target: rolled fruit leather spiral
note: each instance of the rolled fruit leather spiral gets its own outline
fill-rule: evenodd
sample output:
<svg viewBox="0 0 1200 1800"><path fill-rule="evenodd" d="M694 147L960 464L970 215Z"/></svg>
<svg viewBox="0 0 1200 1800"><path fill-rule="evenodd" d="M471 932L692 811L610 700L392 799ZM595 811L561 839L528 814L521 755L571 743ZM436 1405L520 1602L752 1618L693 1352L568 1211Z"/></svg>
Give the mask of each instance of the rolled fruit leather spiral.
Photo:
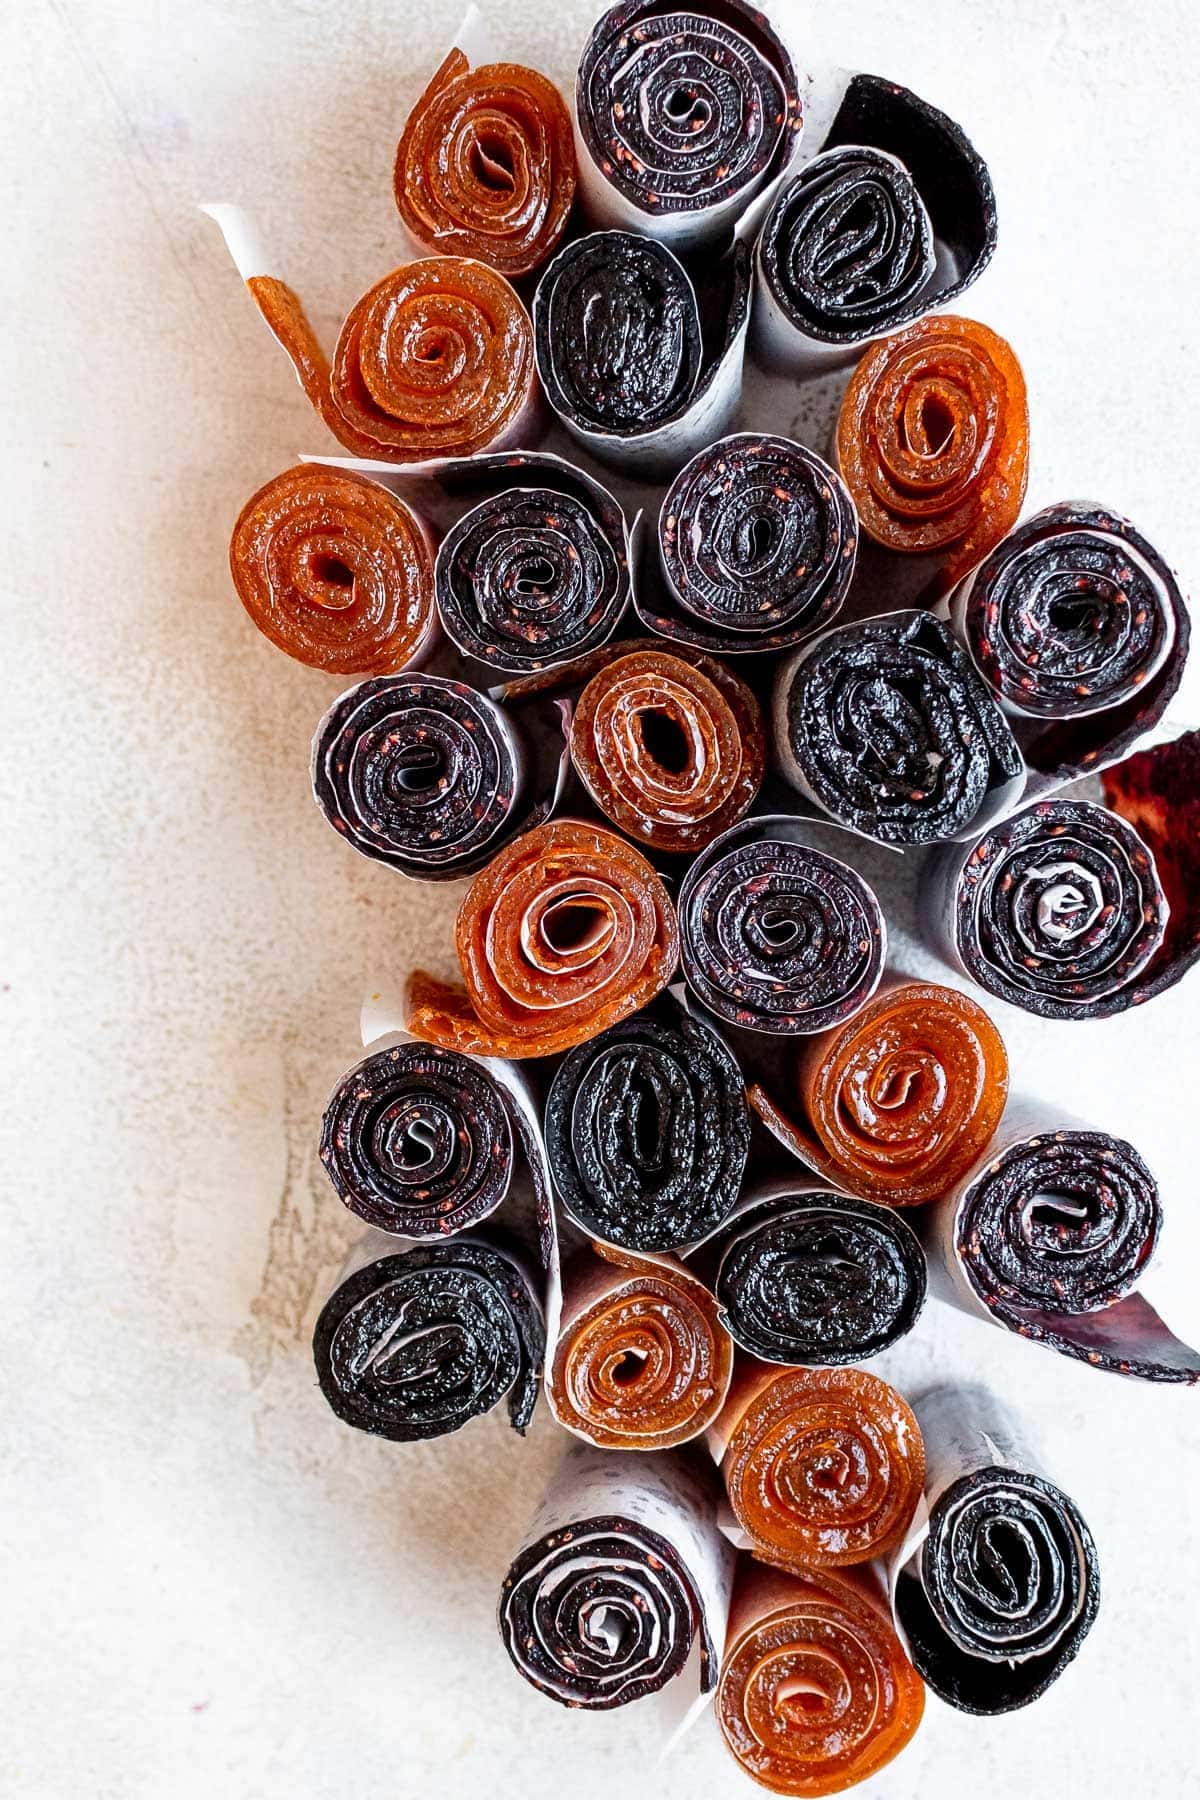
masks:
<svg viewBox="0 0 1200 1800"><path fill-rule="evenodd" d="M246 502L236 522L230 544L230 569L238 596L255 625L276 646L303 663L337 674L390 674L424 658L436 636L432 537L420 515L377 483L351 471L303 463L271 479Z"/></svg>
<svg viewBox="0 0 1200 1800"><path fill-rule="evenodd" d="M529 439L536 428L538 396L532 326L519 298L505 277L481 262L458 256L438 256L405 264L380 280L350 309L329 359L292 288L276 274L253 221L242 209L222 204L204 208L219 224L233 259L263 319L290 360L300 384L318 416L353 459L401 465L464 455Z"/></svg>
<svg viewBox="0 0 1200 1800"><path fill-rule="evenodd" d="M1151 1302L1162 1211L1157 1181L1136 1149L1120 1137L1073 1119L1049 1103L1024 1099L1012 1103L994 1143L928 1213L922 1224L934 1291L968 1313L1099 1369L1154 1382L1200 1383L1200 1353L1174 1334Z"/></svg>
<svg viewBox="0 0 1200 1800"><path fill-rule="evenodd" d="M566 1454L502 1584L498 1613L500 1636L518 1672L540 1692L566 1706L607 1710L679 1684L680 1710L693 1714L715 1687L728 1612L734 1553L718 1529L713 1485L683 1452L633 1458L576 1444Z"/></svg>
<svg viewBox="0 0 1200 1800"><path fill-rule="evenodd" d="M564 1268L561 1324L547 1363L547 1399L556 1420L573 1434L602 1449L659 1451L680 1446L711 1427L725 1400L732 1371L733 1345L709 1289L673 1257L640 1257L605 1248L602 1255L584 1250Z"/></svg>
<svg viewBox="0 0 1200 1800"><path fill-rule="evenodd" d="M761 787L766 759L765 732L761 712L751 689L716 659L690 650L676 655L657 642L642 640L613 646L580 693L573 710L570 744L573 767L590 797L608 819L649 851L684 856L712 842L748 810Z"/></svg>
<svg viewBox="0 0 1200 1800"><path fill-rule="evenodd" d="M727 1328L736 1343L757 1360L774 1364L825 1367L861 1362L885 1350L911 1330L924 1305L927 1281L924 1251L911 1227L891 1209L795 1179L784 1178L751 1187L726 1227L695 1258L694 1267L709 1278Z"/></svg>
<svg viewBox="0 0 1200 1800"><path fill-rule="evenodd" d="M580 187L585 212L593 224L636 232L683 250L726 239L752 198L786 167L794 154L804 122L799 86L791 56L763 13L738 0L706 0L702 5L672 7L669 0L627 0L607 10L593 28L580 60L576 89L577 144Z"/></svg>
<svg viewBox="0 0 1200 1800"><path fill-rule="evenodd" d="M1008 1091L1008 1060L1001 1036L985 1011L967 996L941 985L889 977L874 998L842 1028L808 1040L800 1049L789 1083L799 1109L786 1093L783 1074L770 1084L759 1080L750 1087L750 1103L767 1128L799 1161L851 1193L891 1207L917 1205L943 1195L985 1151L1000 1122Z"/></svg>
<svg viewBox="0 0 1200 1800"><path fill-rule="evenodd" d="M439 546L434 571L437 610L445 632L463 654L506 676L520 677L583 659L612 636L627 609L631 592L629 527L620 505L599 481L556 455L511 451L449 462L438 471L438 481L457 503L467 502Z"/></svg>
<svg viewBox="0 0 1200 1800"><path fill-rule="evenodd" d="M907 1530L921 1496L925 1469L920 1429L908 1403L882 1379L861 1369L776 1367L740 1359L724 1409L707 1436L736 1521L733 1540L760 1560L794 1572L866 1562L894 1548Z"/></svg>
<svg viewBox="0 0 1200 1800"><path fill-rule="evenodd" d="M749 313L749 251L740 240L689 270L668 248L630 232L606 231L573 240L560 250L539 279L533 310L537 368L549 404L569 433L587 450L629 477L669 480L684 459L725 431L738 403Z"/></svg>
<svg viewBox="0 0 1200 1800"><path fill-rule="evenodd" d="M458 879L482 868L517 833L541 824L557 809L570 770L563 712L559 706L505 707L461 680L411 670L401 674L369 679L339 696L319 723L312 746L313 795L329 824L354 850L407 876L427 880Z"/></svg>
<svg viewBox="0 0 1200 1800"><path fill-rule="evenodd" d="M854 572L859 530L853 504L841 477L810 449L782 436L742 432L705 444L676 476L660 508L657 530L661 581L644 583L634 600L643 622L662 637L724 656L771 652L791 647L833 620L842 607Z"/></svg>
<svg viewBox="0 0 1200 1800"><path fill-rule="evenodd" d="M926 937L951 965L994 996L1043 1018L1076 1020L1110 1016L1135 1004L1182 973L1182 969L1159 972L1171 913L1153 853L1134 828L1118 814L1089 802L1055 797L1039 801L995 825L975 841L946 848L923 870L921 907ZM1196 851L1185 844L1173 856L1186 869Z"/></svg>
<svg viewBox="0 0 1200 1800"><path fill-rule="evenodd" d="M773 703L773 734L777 765L788 781L808 800L844 826L879 841L899 845L931 843L961 837L1016 802L1025 781L1024 765L1008 722L946 623L914 608L834 627L784 661L776 675Z"/></svg>
<svg viewBox="0 0 1200 1800"><path fill-rule="evenodd" d="M456 988L419 971L410 976L407 1027L418 1038L469 1053L521 1058L554 1054L574 1047L644 1006L667 985L678 958L678 931L673 905L659 876L639 852L609 831L569 818L537 827L507 844L474 880L457 914L455 940L464 986Z"/></svg>
<svg viewBox="0 0 1200 1800"><path fill-rule="evenodd" d="M774 1794L816 1797L840 1792L881 1771L910 1742L923 1717L925 1691L894 1630L874 1569L808 1570L792 1576L740 1556L738 1562L725 1651L715 1703L717 1719L725 1744L745 1774Z"/></svg>
<svg viewBox="0 0 1200 1800"><path fill-rule="evenodd" d="M531 272L552 254L565 231L575 194L576 166L571 118L563 98L549 80L535 70L511 62L473 57L458 45L453 46L408 116L396 153L393 194L404 226L417 245L433 253L475 257L513 279Z"/></svg>
<svg viewBox="0 0 1200 1800"><path fill-rule="evenodd" d="M860 360L846 389L836 428L836 461L856 506L862 532L885 549L931 560L930 599L941 597L986 556L1016 523L1027 484L1029 417L1023 372L1012 348L989 328L969 319L942 315L923 319L876 343Z"/></svg>
<svg viewBox="0 0 1200 1800"><path fill-rule="evenodd" d="M992 258L997 236L996 199L987 166L956 123L908 89L868 73L852 75L820 152L778 188L758 240L753 333L756 356L769 368L799 376L848 361L867 341L895 331L951 302L971 285Z"/></svg>
<svg viewBox="0 0 1200 1800"><path fill-rule="evenodd" d="M1128 755L1142 736L1159 725L1179 686L1189 648L1190 618L1178 581L1156 547L1130 522L1112 509L1076 500L1047 507L1019 524L947 598L948 614L978 668L1008 714L1031 772L1033 792L1096 772Z"/></svg>
<svg viewBox="0 0 1200 1800"><path fill-rule="evenodd" d="M613 1026L568 1054L556 1069L545 1101L544 1130L555 1189L565 1214L586 1236L634 1253L681 1250L704 1239L721 1226L737 1204L750 1149L750 1115L738 1062L717 1032L682 1005L665 997L651 1009Z"/></svg>
<svg viewBox="0 0 1200 1800"><path fill-rule="evenodd" d="M858 1012L878 986L886 953L886 926L880 904L868 884L837 854L844 836L834 827L778 814L742 820L695 858L683 881L678 902L681 961L686 981L704 1008L723 1021L755 1032L792 1035L819 1031Z"/></svg>
<svg viewBox="0 0 1200 1800"><path fill-rule="evenodd" d="M504 1233L469 1231L444 1242L399 1247L397 1241L372 1232L352 1256L319 1316L312 1343L321 1392L338 1418L359 1429L400 1442L434 1438L453 1432L504 1401L514 1428L523 1435L536 1403L545 1349L545 1327L539 1281L516 1241Z"/></svg>
<svg viewBox="0 0 1200 1800"><path fill-rule="evenodd" d="M928 1459L926 1506L888 1565L895 1626L919 1674L943 1700L967 1713L994 1715L1027 1705L1047 1690L1078 1652L1096 1616L1100 1597L1099 1562L1091 1533L1073 1500L1043 1475L1015 1417L986 1389L943 1387L916 1401Z"/></svg>

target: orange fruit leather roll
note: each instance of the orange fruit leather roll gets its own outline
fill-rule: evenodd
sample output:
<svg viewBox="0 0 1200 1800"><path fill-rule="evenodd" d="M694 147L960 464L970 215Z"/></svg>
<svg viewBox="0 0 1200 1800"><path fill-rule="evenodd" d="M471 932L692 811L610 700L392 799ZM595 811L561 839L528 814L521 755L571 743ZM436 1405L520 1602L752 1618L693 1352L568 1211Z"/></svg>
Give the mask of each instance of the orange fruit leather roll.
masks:
<svg viewBox="0 0 1200 1800"><path fill-rule="evenodd" d="M709 1438L710 1447L720 1452L720 1467L730 1505L753 1556L793 1572L864 1562L896 1546L910 1523L923 1490L925 1470L923 1442L916 1417L902 1396L881 1379L860 1369L784 1369L746 1359L739 1362L727 1402Z"/></svg>
<svg viewBox="0 0 1200 1800"><path fill-rule="evenodd" d="M765 761L765 733L759 705L747 685L713 658L640 648L609 661L583 688L573 717L570 747L575 770L598 808L631 837L660 851L685 853L704 847L747 811L761 786Z"/></svg>
<svg viewBox="0 0 1200 1800"><path fill-rule="evenodd" d="M470 1053L516 1058L550 1055L582 1043L649 1002L667 984L678 960L678 929L673 907L661 879L640 852L604 828L565 818L537 827L510 842L473 881L456 919L456 949L466 988L458 989L418 971L410 978L408 1028L418 1038Z"/></svg>
<svg viewBox="0 0 1200 1800"><path fill-rule="evenodd" d="M948 1193L991 1141L1003 1113L1008 1091L1008 1059L1000 1033L982 1008L962 993L933 983L900 983L879 994L843 1028L810 1041L800 1052L798 1086L805 1125L792 1124L760 1085L750 1089L751 1104L767 1125L798 1157L853 1194L893 1206L916 1205Z"/></svg>
<svg viewBox="0 0 1200 1800"><path fill-rule="evenodd" d="M472 67L463 51L451 49L410 114L398 146L394 174L395 199L405 227L417 242L429 250L479 258L512 279L530 272L552 253L563 234L575 194L576 166L571 119L563 99L548 79L531 69L507 61Z"/></svg>
<svg viewBox="0 0 1200 1800"><path fill-rule="evenodd" d="M304 391L333 436L356 457L404 463L472 454L515 432L536 392L532 326L519 298L504 277L481 262L458 257L437 257L416 261L394 270L358 301L345 320L330 364L294 290L273 276L252 276L246 284L268 326L291 360Z"/></svg>
<svg viewBox="0 0 1200 1800"><path fill-rule="evenodd" d="M548 1387L550 1406L560 1424L599 1448L625 1451L670 1449L697 1436L711 1425L726 1399L732 1368L733 1347L711 1292L672 1258L646 1260L605 1249L601 1255L585 1254L570 1265L564 1275L562 1326L552 1353Z"/></svg>
<svg viewBox="0 0 1200 1800"><path fill-rule="evenodd" d="M840 1792L876 1774L910 1742L922 1720L926 1693L894 1630L879 1588L868 1571L833 1572L808 1570L790 1576L760 1567L744 1557L739 1564L715 1706L724 1742L744 1772L768 1790L781 1795L820 1796Z"/></svg>
<svg viewBox="0 0 1200 1800"><path fill-rule="evenodd" d="M380 675L401 670L427 645L435 624L433 560L430 538L416 514L379 484L353 472L304 463L287 470L260 488L242 508L230 541L230 567L238 597L259 630L277 646L304 664L338 674Z"/></svg>
<svg viewBox="0 0 1200 1800"><path fill-rule="evenodd" d="M837 462L855 503L862 529L884 548L905 553L935 554L944 559L934 587L942 593L981 561L1016 523L1027 484L1029 421L1024 374L1012 349L1001 336L971 319L944 315L926 318L876 344L860 361L844 395L836 432Z"/></svg>

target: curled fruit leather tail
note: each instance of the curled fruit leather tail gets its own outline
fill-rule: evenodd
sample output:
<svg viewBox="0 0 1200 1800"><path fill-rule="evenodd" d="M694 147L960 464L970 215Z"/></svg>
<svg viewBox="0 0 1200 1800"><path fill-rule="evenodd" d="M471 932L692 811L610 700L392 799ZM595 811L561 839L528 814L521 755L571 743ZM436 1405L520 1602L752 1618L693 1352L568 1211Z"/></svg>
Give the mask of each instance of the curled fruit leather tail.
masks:
<svg viewBox="0 0 1200 1800"><path fill-rule="evenodd" d="M761 1082L750 1088L750 1105L774 1136L801 1161L850 1192L893 1207L915 1205L943 1196L993 1140L1008 1093L1008 1061L1001 1036L983 1009L965 995L937 984L893 981L840 1030L811 1039L800 1052L795 1086L800 1108L797 1122Z"/></svg>
<svg viewBox="0 0 1200 1800"><path fill-rule="evenodd" d="M472 1232L438 1244L418 1244L401 1250L379 1234L369 1234L318 1317L312 1346L321 1391L337 1418L360 1429L401 1443L450 1434L505 1401L513 1427L523 1434L534 1411L545 1351L545 1329L538 1284L515 1241L497 1232Z"/></svg>
<svg viewBox="0 0 1200 1800"><path fill-rule="evenodd" d="M600 482L557 456L515 452L450 462L438 474L444 489L471 502L439 545L434 572L437 608L445 632L464 654L505 675L522 676L574 662L610 639L628 605L631 591L629 529L620 505Z"/></svg>
<svg viewBox="0 0 1200 1800"><path fill-rule="evenodd" d="M892 1549L907 1531L922 1493L925 1470L921 1433L908 1402L884 1381L862 1369L782 1369L747 1360L739 1363L724 1410L709 1434L737 1525L735 1541L758 1559L793 1572L865 1562Z"/></svg>
<svg viewBox="0 0 1200 1800"><path fill-rule="evenodd" d="M416 243L431 252L477 258L513 279L531 271L554 251L565 229L575 193L576 167L571 119L562 97L546 78L534 70L504 61L472 67L462 49L451 49L408 118L396 154L393 189L402 221Z"/></svg>
<svg viewBox="0 0 1200 1800"><path fill-rule="evenodd" d="M552 1078L545 1106L545 1139L556 1191L567 1217L592 1238L635 1253L680 1249L699 1242L721 1226L736 1205L750 1149L750 1117L739 1064L717 1032L685 1009L664 1002L661 1009L614 1025L566 1056Z"/></svg>
<svg viewBox="0 0 1200 1800"><path fill-rule="evenodd" d="M1100 1369L1157 1382L1200 1382L1200 1354L1174 1335L1149 1300L1147 1281L1163 1221L1157 1182L1136 1148L1114 1134L1070 1121L1048 1104L1014 1101L994 1145L929 1214L923 1225L936 1292L969 1313Z"/></svg>
<svg viewBox="0 0 1200 1800"><path fill-rule="evenodd" d="M438 256L405 264L376 283L347 314L330 361L293 288L276 273L253 220L239 208L221 205L206 209L221 228L232 257L264 321L288 357L305 394L333 436L355 458L401 465L463 455L517 441L532 429L537 392L532 326L519 298L505 277L484 263L462 256Z"/></svg>
<svg viewBox="0 0 1200 1800"><path fill-rule="evenodd" d="M1115 763L1161 720L1180 683L1190 636L1189 613L1175 576L1153 545L1126 519L1111 509L1087 502L1066 502L1042 509L1011 532L949 598L950 615L980 671L1012 719L1029 768L1044 785L1065 782Z"/></svg>
<svg viewBox="0 0 1200 1800"><path fill-rule="evenodd" d="M660 636L722 655L771 652L792 646L830 622L842 608L854 572L858 541L858 524L851 498L839 475L808 448L781 436L739 432L704 446L674 479L659 512L658 539L662 589L634 599L642 621Z"/></svg>
<svg viewBox="0 0 1200 1800"><path fill-rule="evenodd" d="M1029 418L1023 371L1012 349L998 334L970 319L944 315L921 320L878 342L860 359L843 398L836 434L838 465L856 506L862 531L886 549L938 559L930 594L943 594L986 556L1016 523L1027 484Z"/></svg>
<svg viewBox="0 0 1200 1800"><path fill-rule="evenodd" d="M767 364L799 375L844 360L867 340L896 330L952 301L975 281L993 255L997 232L995 195L987 167L958 125L911 91L870 74L853 75L821 152L777 191L760 236L757 251L755 334L760 353Z"/></svg>
<svg viewBox="0 0 1200 1800"><path fill-rule="evenodd" d="M245 504L235 525L230 546L230 567L238 597L258 629L278 647L304 664L338 674L383 674L401 670L429 648L435 625L432 539L420 516L380 485L356 473L304 463L285 471L259 489Z"/></svg>
<svg viewBox="0 0 1200 1800"><path fill-rule="evenodd" d="M886 951L886 927L880 903L867 883L847 864L824 848L838 837L833 828L777 815L748 819L721 836L695 859L682 882L678 902L681 963L689 986L706 1009L720 1019L755 1032L791 1035L821 1031L857 1012L879 985Z"/></svg>
<svg viewBox="0 0 1200 1800"><path fill-rule="evenodd" d="M579 1445L567 1452L504 1580L497 1613L501 1638L518 1672L541 1692L567 1706L603 1711L659 1691L682 1676L693 1700L715 1687L728 1610L734 1555L718 1529L714 1490L682 1452L632 1458Z"/></svg>
<svg viewBox="0 0 1200 1800"><path fill-rule="evenodd" d="M927 938L950 962L993 996L1043 1018L1078 1020L1110 1016L1140 1002L1182 974L1182 967L1163 970L1160 958L1171 913L1152 851L1130 824L1116 813L1082 800L1045 799L990 828L977 841L940 852L923 873L922 910ZM1189 866L1195 849L1184 846L1176 855Z"/></svg>
<svg viewBox="0 0 1200 1800"><path fill-rule="evenodd" d="M904 1749L922 1722L925 1691L892 1627L878 1581L871 1570L806 1570L794 1576L766 1569L742 1557L736 1575L728 1635L715 1704L723 1741L745 1774L776 1795L819 1796L838 1793L876 1774Z"/></svg>
<svg viewBox="0 0 1200 1800"><path fill-rule="evenodd" d="M825 1189L779 1180L750 1193L713 1248L714 1290L724 1323L736 1343L755 1358L773 1364L826 1367L861 1362L891 1346L912 1329L925 1301L927 1280L924 1252L912 1228L891 1209Z"/></svg>
<svg viewBox="0 0 1200 1800"><path fill-rule="evenodd" d="M698 1436L713 1424L728 1394L734 1349L714 1299L704 1284L671 1257L646 1259L607 1249L602 1258L586 1251L569 1264L563 1275L562 1319L556 1343L550 1350L547 1395L553 1415L566 1429L599 1448L627 1451L671 1449Z"/></svg>
<svg viewBox="0 0 1200 1800"><path fill-rule="evenodd" d="M574 709L570 740L572 761L583 786L604 815L647 849L668 854L687 854L711 842L745 813L758 795L766 759L765 730L759 706L750 688L715 659L692 652L677 655L655 646L615 646L611 659L585 685Z"/></svg>
<svg viewBox="0 0 1200 1800"><path fill-rule="evenodd" d="M662 0L627 0L606 10L591 32L580 61L575 92L580 185L586 212L594 224L623 227L683 248L726 238L751 198L789 162L803 125L798 81L791 57L763 14L741 0L709 0L702 6L673 8Z"/></svg>
<svg viewBox="0 0 1200 1800"><path fill-rule="evenodd" d="M414 1240L436 1240L477 1225L494 1213L509 1192L521 1136L514 1128L510 1093L484 1064L450 1050L411 1041L391 1044L370 1054L342 1077L324 1111L319 1156L330 1182L347 1208L370 1226Z"/></svg>
<svg viewBox="0 0 1200 1800"><path fill-rule="evenodd" d="M313 796L330 825L357 851L409 877L429 880L462 878L483 866L516 831L543 822L556 806L569 766L560 714L550 726L531 712L505 708L465 683L438 676L411 671L367 680L340 696L320 721L312 747Z"/></svg>
<svg viewBox="0 0 1200 1800"><path fill-rule="evenodd" d="M555 1054L583 1042L647 1004L668 983L678 958L678 930L673 906L659 875L637 850L609 831L567 818L530 830L506 845L474 880L457 913L456 948L465 987L459 990L418 971L410 978L407 1028L420 1039L470 1053L518 1058Z"/></svg>
<svg viewBox="0 0 1200 1800"><path fill-rule="evenodd" d="M576 239L561 249L540 278L533 309L537 366L548 402L572 436L593 454L629 475L670 477L682 460L725 429L739 400L749 305L749 252L740 241L691 272L667 247L627 232L604 231Z"/></svg>
<svg viewBox="0 0 1200 1800"><path fill-rule="evenodd" d="M922 610L903 610L832 628L785 662L777 673L773 704L774 744L780 770L803 796L846 827L882 842L900 845L933 843L962 836L1017 800L1025 780L1024 763L1005 716L947 625Z"/></svg>
<svg viewBox="0 0 1200 1800"><path fill-rule="evenodd" d="M916 1402L929 1460L928 1509L890 1563L893 1616L917 1671L940 1697L964 1712L987 1715L1012 1711L1040 1697L1076 1655L1095 1618L1100 1598L1099 1560L1090 1532L1075 1502L1040 1472L1014 1418L984 1388L940 1388Z"/></svg>

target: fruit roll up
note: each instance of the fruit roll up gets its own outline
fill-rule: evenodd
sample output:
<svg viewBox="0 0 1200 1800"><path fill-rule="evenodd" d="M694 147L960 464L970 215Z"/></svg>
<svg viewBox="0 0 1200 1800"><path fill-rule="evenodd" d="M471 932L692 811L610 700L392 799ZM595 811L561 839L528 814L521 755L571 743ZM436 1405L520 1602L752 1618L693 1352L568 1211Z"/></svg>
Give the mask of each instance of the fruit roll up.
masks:
<svg viewBox="0 0 1200 1800"><path fill-rule="evenodd" d="M1077 1653L1096 1616L1100 1595L1099 1561L1090 1532L1075 1502L1041 1473L1016 1418L985 1388L946 1386L916 1402L928 1460L926 1500L907 1537L888 1563L895 1626L920 1676L943 1700L967 1713L996 1715L1029 1704L1047 1690Z"/></svg>

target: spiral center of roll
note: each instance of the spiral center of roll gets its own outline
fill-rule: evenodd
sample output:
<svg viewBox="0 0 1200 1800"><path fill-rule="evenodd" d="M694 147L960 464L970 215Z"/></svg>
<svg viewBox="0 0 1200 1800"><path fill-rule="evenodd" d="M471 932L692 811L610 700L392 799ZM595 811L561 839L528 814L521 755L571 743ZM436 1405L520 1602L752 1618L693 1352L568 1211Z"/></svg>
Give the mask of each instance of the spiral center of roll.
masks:
<svg viewBox="0 0 1200 1800"><path fill-rule="evenodd" d="M438 746L427 743L409 743L400 748L388 764L387 775L389 785L396 797L425 794L441 785L445 774L444 759Z"/></svg>
<svg viewBox="0 0 1200 1800"><path fill-rule="evenodd" d="M332 553L317 551L310 556L309 565L315 588L310 590L310 597L318 604L330 610L342 610L353 604L355 573L344 560Z"/></svg>
<svg viewBox="0 0 1200 1800"><path fill-rule="evenodd" d="M481 187L498 194L512 194L515 190L515 175L511 150L508 144L496 134L480 133L472 142L469 155L471 173Z"/></svg>
<svg viewBox="0 0 1200 1800"><path fill-rule="evenodd" d="M669 775L683 775L692 763L692 746L687 734L678 720L663 708L647 708L636 713L637 726L645 752L649 758Z"/></svg>
<svg viewBox="0 0 1200 1800"><path fill-rule="evenodd" d="M1025 886L1036 894L1035 919L1039 938L1054 946L1067 944L1090 929L1104 909L1104 894L1100 879L1090 871L1074 863L1055 863L1029 869L1024 879Z"/></svg>
<svg viewBox="0 0 1200 1800"><path fill-rule="evenodd" d="M609 915L586 895L570 894L551 904L542 915L541 931L549 948L561 956L580 957L600 950L611 936L612 924Z"/></svg>

